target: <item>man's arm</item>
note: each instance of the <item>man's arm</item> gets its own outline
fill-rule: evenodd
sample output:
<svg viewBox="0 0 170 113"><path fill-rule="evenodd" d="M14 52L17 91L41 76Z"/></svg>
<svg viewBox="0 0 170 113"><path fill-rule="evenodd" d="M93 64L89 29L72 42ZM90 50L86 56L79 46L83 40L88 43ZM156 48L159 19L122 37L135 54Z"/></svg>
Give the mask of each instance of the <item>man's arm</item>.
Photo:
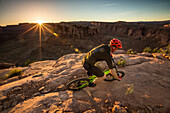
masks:
<svg viewBox="0 0 170 113"><path fill-rule="evenodd" d="M105 73L103 77L99 77L95 79L94 83L97 84L107 78L106 77L106 76ZM118 76L115 68L111 69L110 70L111 73L114 77L115 78L118 80L119 80L119 77Z"/></svg>
<svg viewBox="0 0 170 113"><path fill-rule="evenodd" d="M111 73L114 77L115 78L119 80L119 77L118 76L115 68L111 69L110 70Z"/></svg>

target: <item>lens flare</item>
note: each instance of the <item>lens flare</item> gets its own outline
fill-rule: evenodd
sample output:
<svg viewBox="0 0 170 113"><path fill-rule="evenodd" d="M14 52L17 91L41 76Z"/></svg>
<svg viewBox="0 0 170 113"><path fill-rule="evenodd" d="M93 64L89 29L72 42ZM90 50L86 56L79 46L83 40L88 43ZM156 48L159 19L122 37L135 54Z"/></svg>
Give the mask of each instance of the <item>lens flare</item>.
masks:
<svg viewBox="0 0 170 113"><path fill-rule="evenodd" d="M39 20L35 22L38 23L40 25L45 22L41 20Z"/></svg>
<svg viewBox="0 0 170 113"><path fill-rule="evenodd" d="M46 35L45 32L48 31L56 37L62 42L66 45L70 45L70 46L74 51L78 53L82 53L79 49L74 47L74 46L69 43L68 43L60 38L58 33L56 33L52 30L48 29L52 27L47 28L49 27L46 26L51 26L45 23L43 22L45 21L39 20L34 22L38 23L26 31L24 33L20 34L20 36L25 34L33 29L34 29L34 34L39 28L39 59L41 60L43 56L41 55L43 54L42 47L42 36L41 36L43 31L44 35Z"/></svg>

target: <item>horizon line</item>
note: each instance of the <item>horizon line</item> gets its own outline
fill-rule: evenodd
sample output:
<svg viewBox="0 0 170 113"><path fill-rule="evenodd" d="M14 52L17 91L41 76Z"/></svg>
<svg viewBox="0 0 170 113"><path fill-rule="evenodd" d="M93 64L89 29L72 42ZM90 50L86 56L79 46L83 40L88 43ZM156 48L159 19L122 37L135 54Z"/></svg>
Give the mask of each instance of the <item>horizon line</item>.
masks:
<svg viewBox="0 0 170 113"><path fill-rule="evenodd" d="M103 22L108 23L122 22L130 22L128 23L135 22L159 22L170 21L170 19L168 20L155 20L151 21L153 20L143 21L125 21L121 20L117 21L84 21L86 20L82 21L83 20L77 21L79 20L75 21L67 21L53 22L44 22L45 24L52 23L56 23L69 22L101 22L105 23ZM37 22L22 22L20 23L12 24L0 25L0 27L5 27L14 25L25 24L37 24Z"/></svg>

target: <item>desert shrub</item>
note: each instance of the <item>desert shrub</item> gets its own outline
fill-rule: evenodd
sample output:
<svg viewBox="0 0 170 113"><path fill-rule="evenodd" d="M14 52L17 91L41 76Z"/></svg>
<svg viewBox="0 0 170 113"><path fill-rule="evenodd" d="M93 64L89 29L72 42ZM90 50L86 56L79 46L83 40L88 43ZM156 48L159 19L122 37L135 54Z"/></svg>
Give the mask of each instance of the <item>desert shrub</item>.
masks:
<svg viewBox="0 0 170 113"><path fill-rule="evenodd" d="M9 78L20 75L24 72L23 71L22 69L12 69L14 70L10 70L9 74L7 74L5 75L5 79Z"/></svg>
<svg viewBox="0 0 170 113"><path fill-rule="evenodd" d="M164 49L160 48L160 53L164 53L166 51Z"/></svg>
<svg viewBox="0 0 170 113"><path fill-rule="evenodd" d="M157 50L157 53L166 53L166 50L165 50L161 48Z"/></svg>
<svg viewBox="0 0 170 113"><path fill-rule="evenodd" d="M133 49L130 49L126 51L127 54L131 54L132 50Z"/></svg>
<svg viewBox="0 0 170 113"><path fill-rule="evenodd" d="M144 52L150 53L152 50L150 47L146 47L143 51Z"/></svg>
<svg viewBox="0 0 170 113"><path fill-rule="evenodd" d="M32 63L36 61L31 61L29 58L24 64L24 66L27 66Z"/></svg>
<svg viewBox="0 0 170 113"><path fill-rule="evenodd" d="M152 52L153 53L163 53L170 54L170 44L163 49L162 48L158 48L158 47L153 49Z"/></svg>
<svg viewBox="0 0 170 113"><path fill-rule="evenodd" d="M165 48L168 50L170 50L170 44Z"/></svg>
<svg viewBox="0 0 170 113"><path fill-rule="evenodd" d="M170 50L164 50L164 53L169 54L170 54Z"/></svg>
<svg viewBox="0 0 170 113"><path fill-rule="evenodd" d="M126 61L126 59L125 61L122 57L119 61L118 59L118 65L123 66L124 68Z"/></svg>
<svg viewBox="0 0 170 113"><path fill-rule="evenodd" d="M161 53L161 49L158 49L156 53Z"/></svg>
<svg viewBox="0 0 170 113"><path fill-rule="evenodd" d="M159 49L158 47L157 47L153 49L152 52L153 53L157 53Z"/></svg>
<svg viewBox="0 0 170 113"><path fill-rule="evenodd" d="M137 52L135 51L132 50L134 49L129 49L129 51L128 49L126 53L129 54L137 54Z"/></svg>
<svg viewBox="0 0 170 113"><path fill-rule="evenodd" d="M170 54L170 44L166 47L166 51L164 51L168 54Z"/></svg>

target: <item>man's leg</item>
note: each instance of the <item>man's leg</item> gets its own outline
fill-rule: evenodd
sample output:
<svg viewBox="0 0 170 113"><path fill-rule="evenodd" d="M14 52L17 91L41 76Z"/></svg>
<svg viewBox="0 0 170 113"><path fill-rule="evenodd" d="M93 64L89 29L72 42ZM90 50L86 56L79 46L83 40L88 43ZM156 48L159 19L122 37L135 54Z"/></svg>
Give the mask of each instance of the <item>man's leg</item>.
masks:
<svg viewBox="0 0 170 113"><path fill-rule="evenodd" d="M87 71L88 76L89 75L93 75L93 74L97 76L97 77L93 83L96 84L100 82L106 78L106 75L102 72L104 71L101 71L98 67L89 65L89 64L85 62L84 61L83 66ZM92 86L93 86L93 85L92 84Z"/></svg>
<svg viewBox="0 0 170 113"><path fill-rule="evenodd" d="M84 69L87 71L87 75L90 76L92 76L92 71L91 67L88 63L84 62L83 65Z"/></svg>
<svg viewBox="0 0 170 113"><path fill-rule="evenodd" d="M94 82L92 83L97 84L99 83L105 79L106 79L106 76L105 73L103 77L100 77L96 78Z"/></svg>
<svg viewBox="0 0 170 113"><path fill-rule="evenodd" d="M87 73L87 75L90 76L92 76L92 72L91 74L88 70Z"/></svg>
<svg viewBox="0 0 170 113"><path fill-rule="evenodd" d="M93 83L96 84L97 84L102 81L106 78L106 75L102 72L104 71L101 71L98 67L94 66L92 66L92 70L93 72L97 77Z"/></svg>

